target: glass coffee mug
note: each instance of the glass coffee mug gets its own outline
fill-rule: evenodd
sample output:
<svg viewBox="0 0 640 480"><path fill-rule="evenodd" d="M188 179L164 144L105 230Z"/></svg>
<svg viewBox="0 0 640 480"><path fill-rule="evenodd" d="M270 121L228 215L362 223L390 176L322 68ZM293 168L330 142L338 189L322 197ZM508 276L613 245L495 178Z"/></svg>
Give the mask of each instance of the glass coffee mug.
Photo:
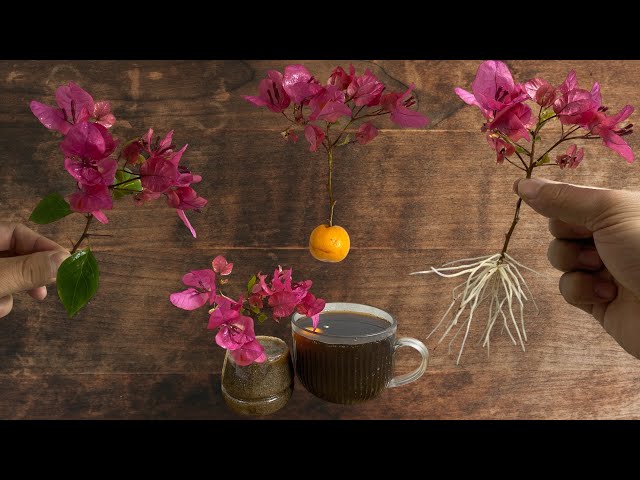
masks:
<svg viewBox="0 0 640 480"><path fill-rule="evenodd" d="M296 312L292 317L292 325L294 356L294 367L299 380L309 392L326 401L343 404L355 404L374 398L386 388L402 386L420 378L426 370L428 362L428 349L421 341L411 338L396 338L397 322L389 313L371 306L349 303L328 303L321 314L317 329L313 330L312 319ZM411 373L393 377L395 351L405 345L420 352L421 360L419 367Z"/></svg>

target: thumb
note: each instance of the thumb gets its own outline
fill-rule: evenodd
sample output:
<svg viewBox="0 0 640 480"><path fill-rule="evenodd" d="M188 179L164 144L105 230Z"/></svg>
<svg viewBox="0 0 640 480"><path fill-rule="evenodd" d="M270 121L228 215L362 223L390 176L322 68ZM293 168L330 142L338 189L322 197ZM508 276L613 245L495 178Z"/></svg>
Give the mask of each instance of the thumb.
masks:
<svg viewBox="0 0 640 480"><path fill-rule="evenodd" d="M539 178L533 179L522 179L514 184L514 191L530 206L539 213L546 217L559 219L567 223L586 227L593 232L601 229L610 224L613 216L619 209L620 205L628 199L628 192L575 185L557 182Z"/></svg>
<svg viewBox="0 0 640 480"><path fill-rule="evenodd" d="M12 257L0 258L0 297L21 291L28 290L50 283L54 281L59 267L64 260L70 256L69 252L58 250L53 250Z"/></svg>

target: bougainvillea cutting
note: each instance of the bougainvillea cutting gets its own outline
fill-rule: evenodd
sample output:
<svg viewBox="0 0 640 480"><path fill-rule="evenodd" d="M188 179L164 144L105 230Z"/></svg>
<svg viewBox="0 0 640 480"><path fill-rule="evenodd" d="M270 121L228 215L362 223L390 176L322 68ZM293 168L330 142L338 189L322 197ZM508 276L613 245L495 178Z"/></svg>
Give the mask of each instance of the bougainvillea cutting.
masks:
<svg viewBox="0 0 640 480"><path fill-rule="evenodd" d="M207 204L207 200L199 196L191 185L200 182L202 178L192 173L181 161L187 145L178 150L173 143L173 130L162 137L154 137L152 128L143 136L129 141L118 147L119 143L109 131L116 121L109 101L95 101L91 95L74 83L58 87L55 96L57 106L50 106L34 100L30 104L31 111L45 127L63 135L60 147L64 161L62 165L75 182L75 188L65 198L57 192L45 197L36 207L31 216L32 221L42 224L50 223L73 213L79 213L86 218L85 229L71 248L72 255L60 267L57 278L58 294L71 317L91 299L97 290L99 273L97 263L90 248L80 249L83 243L93 235L89 230L94 219L103 224L108 223L107 212L113 208L115 200L131 195L136 205L164 197L169 207L173 208L194 237L196 233L185 213L188 209L198 211Z"/></svg>
<svg viewBox="0 0 640 480"><path fill-rule="evenodd" d="M585 154L583 144L598 141L628 162L634 162L634 154L624 138L633 132L633 124L625 122L635 109L630 105L626 105L613 115L603 103L599 83L595 81L590 90L580 87L575 72L571 71L560 85L555 86L544 78L534 78L523 83L516 83L507 65L499 61L486 61L480 65L470 91L457 87L454 92L466 103L479 109L485 120L481 127L498 164L508 163L524 172L525 178L531 178L533 171L541 167L578 168ZM501 324L515 345L519 342L524 351L527 338L524 323L524 303L533 297L520 269L531 270L507 253L512 235L520 218L521 199L517 200L513 219L500 252L482 257L464 259L413 274L435 273L443 277L462 277L466 280L453 290L453 300L445 314L429 336L434 333L450 318L438 344L457 326L457 330L450 341L449 347L461 331L465 331L457 359L459 363L474 315L482 304L488 305L488 319L480 341L488 350L493 326ZM548 127L555 124L558 137L544 143L542 133L553 132ZM520 313L517 320L514 308Z"/></svg>

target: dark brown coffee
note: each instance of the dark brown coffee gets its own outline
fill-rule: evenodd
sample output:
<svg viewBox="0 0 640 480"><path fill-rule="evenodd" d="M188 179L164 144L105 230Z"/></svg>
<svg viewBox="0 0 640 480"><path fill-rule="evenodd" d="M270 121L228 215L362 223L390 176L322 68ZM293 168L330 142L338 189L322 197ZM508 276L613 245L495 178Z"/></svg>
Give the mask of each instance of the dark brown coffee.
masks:
<svg viewBox="0 0 640 480"><path fill-rule="evenodd" d="M389 329L390 323L384 319L362 313L344 312L328 312L321 314L317 332L313 332L312 321L308 318L299 319L295 324L303 331L294 331L295 370L299 380L312 394L330 402L345 404L353 404L368 400L378 395L387 385L391 379L393 371L393 354L395 337L393 330L385 337L376 336ZM372 336L376 338L370 341L366 339Z"/></svg>

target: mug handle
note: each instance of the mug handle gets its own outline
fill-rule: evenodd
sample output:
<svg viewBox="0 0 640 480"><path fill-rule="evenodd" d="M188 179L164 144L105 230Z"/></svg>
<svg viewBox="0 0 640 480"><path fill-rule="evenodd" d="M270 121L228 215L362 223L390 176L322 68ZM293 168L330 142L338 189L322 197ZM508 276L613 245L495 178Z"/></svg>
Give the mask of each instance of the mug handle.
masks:
<svg viewBox="0 0 640 480"><path fill-rule="evenodd" d="M394 347L394 356L396 350L405 346L413 348L421 354L421 362L417 369L412 372L395 377L391 380L387 386L389 388L398 387L412 382L420 378L426 370L428 364L429 354L427 347L420 341L416 339L408 337L403 337L396 340Z"/></svg>

